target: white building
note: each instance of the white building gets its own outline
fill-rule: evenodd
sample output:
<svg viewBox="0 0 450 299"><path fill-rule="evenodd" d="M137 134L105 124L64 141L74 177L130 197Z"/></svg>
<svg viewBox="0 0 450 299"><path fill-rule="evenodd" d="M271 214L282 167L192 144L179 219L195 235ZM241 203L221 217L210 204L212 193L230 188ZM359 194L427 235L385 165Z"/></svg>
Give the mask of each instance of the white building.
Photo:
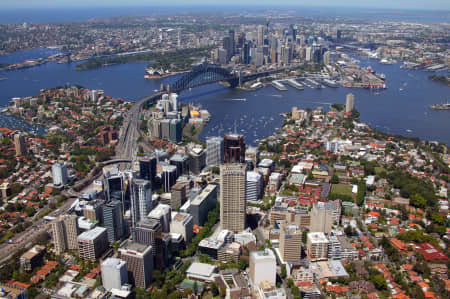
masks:
<svg viewBox="0 0 450 299"><path fill-rule="evenodd" d="M250 278L252 282L255 289L259 286L262 281L268 281L271 285L276 286L276 259L274 254L272 250L268 249L264 251L256 251L251 253L250 258Z"/></svg>
<svg viewBox="0 0 450 299"><path fill-rule="evenodd" d="M246 200L255 202L259 201L262 197L262 193L264 184L263 180L262 175L257 172L252 171L248 171L246 175Z"/></svg>
<svg viewBox="0 0 450 299"><path fill-rule="evenodd" d="M177 233L182 235L186 243L190 243L192 239L193 231L193 218L191 215L184 213L172 213L172 220L170 224L170 232L173 233Z"/></svg>
<svg viewBox="0 0 450 299"><path fill-rule="evenodd" d="M307 236L307 252L308 258L312 261L328 260L328 246L329 242L324 233L322 232L310 232Z"/></svg>
<svg viewBox="0 0 450 299"><path fill-rule="evenodd" d="M53 185L58 186L62 186L67 184L68 179L67 172L67 168L65 164L66 163L62 163L58 162L52 165L52 171Z"/></svg>
<svg viewBox="0 0 450 299"><path fill-rule="evenodd" d="M124 284L128 283L128 273L125 261L117 258L107 258L101 265L101 272L103 287L108 291L114 288L119 290Z"/></svg>
<svg viewBox="0 0 450 299"><path fill-rule="evenodd" d="M211 137L206 140L207 147L206 150L206 165L211 166L218 166L223 163L224 157L224 145L223 138L219 137Z"/></svg>
<svg viewBox="0 0 450 299"><path fill-rule="evenodd" d="M148 215L149 219L150 218L156 219L160 223L162 228L162 232L167 233L171 232L170 231L171 213L171 209L169 205L165 204L160 204L154 208Z"/></svg>
<svg viewBox="0 0 450 299"><path fill-rule="evenodd" d="M131 186L131 212L132 224L134 228L138 222L146 217L151 210L152 206L152 194L151 185L150 181L139 179L133 179Z"/></svg>

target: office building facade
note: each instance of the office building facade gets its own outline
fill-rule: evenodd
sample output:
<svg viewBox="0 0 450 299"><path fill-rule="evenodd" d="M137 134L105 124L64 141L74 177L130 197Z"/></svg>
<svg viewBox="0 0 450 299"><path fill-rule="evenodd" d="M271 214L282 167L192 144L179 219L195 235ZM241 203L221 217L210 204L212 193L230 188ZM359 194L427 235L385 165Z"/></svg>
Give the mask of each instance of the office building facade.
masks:
<svg viewBox="0 0 450 299"><path fill-rule="evenodd" d="M225 164L220 166L220 188L221 186L220 195L220 218L222 229L226 229L237 233L245 229L246 219L246 169L245 164Z"/></svg>
<svg viewBox="0 0 450 299"><path fill-rule="evenodd" d="M52 173L53 185L58 186L62 186L66 185L68 181L67 168L65 164L65 163L58 162L52 165Z"/></svg>
<svg viewBox="0 0 450 299"><path fill-rule="evenodd" d="M114 200L103 205L103 212L104 226L107 230L107 236L109 243L113 243L120 240L125 236L124 221L122 211L122 204L119 200Z"/></svg>
<svg viewBox="0 0 450 299"><path fill-rule="evenodd" d="M151 185L150 181L141 179L132 179L131 184L131 221L132 227L135 227L138 222L142 219L148 215L152 208L152 192Z"/></svg>
<svg viewBox="0 0 450 299"><path fill-rule="evenodd" d="M223 163L224 159L224 142L223 138L219 137L211 137L206 140L206 165L211 166L218 166Z"/></svg>
<svg viewBox="0 0 450 299"><path fill-rule="evenodd" d="M153 263L152 246L143 245L132 241L128 241L123 247L119 248L120 258L126 262L127 268L129 275L129 282L138 288L145 289L150 285L153 269Z"/></svg>
<svg viewBox="0 0 450 299"><path fill-rule="evenodd" d="M279 248L282 257L284 261L298 261L301 259L302 237L302 232L297 225L292 224L288 225L285 224L280 227Z"/></svg>
<svg viewBox="0 0 450 299"><path fill-rule="evenodd" d="M229 134L224 136L224 163L245 163L245 147L244 136L239 134Z"/></svg>
<svg viewBox="0 0 450 299"><path fill-rule="evenodd" d="M107 258L101 265L101 274L103 287L108 291L114 288L120 290L122 286L128 282L128 273L126 265L126 262L120 259L116 258Z"/></svg>

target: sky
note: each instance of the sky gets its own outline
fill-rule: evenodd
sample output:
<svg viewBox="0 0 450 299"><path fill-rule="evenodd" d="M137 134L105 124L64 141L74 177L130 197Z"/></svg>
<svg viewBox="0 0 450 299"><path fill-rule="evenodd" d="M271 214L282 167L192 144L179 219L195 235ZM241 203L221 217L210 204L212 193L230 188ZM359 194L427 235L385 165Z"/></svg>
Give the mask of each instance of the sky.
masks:
<svg viewBox="0 0 450 299"><path fill-rule="evenodd" d="M243 1L235 0L220 1L214 0L167 0L163 1L157 0L60 0L0 0L0 8L56 8L67 7L115 7L120 6L124 7L139 6L164 6L179 5L183 6L194 5L201 5L214 6L214 4L230 6L246 6L258 8L264 6L289 6L318 7L360 8L409 9L440 10L450 10L450 0L247 0Z"/></svg>

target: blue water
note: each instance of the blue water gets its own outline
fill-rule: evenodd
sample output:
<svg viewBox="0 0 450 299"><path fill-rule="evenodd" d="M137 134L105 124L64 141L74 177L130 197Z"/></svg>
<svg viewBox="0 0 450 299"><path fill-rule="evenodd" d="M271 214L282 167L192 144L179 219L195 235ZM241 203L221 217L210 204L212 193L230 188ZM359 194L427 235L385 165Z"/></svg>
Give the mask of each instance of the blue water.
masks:
<svg viewBox="0 0 450 299"><path fill-rule="evenodd" d="M427 105L446 102L450 95L450 88L427 79L430 73L420 71L399 69L399 65L382 65L375 61L361 61L362 65L371 65L374 70L386 75L388 89L381 91L370 91L363 89L326 88L319 90L307 88L302 92L288 86L288 91L282 92L276 90L271 86L252 92L229 89L217 84L208 85L181 92L180 98L183 102L200 104L212 113L212 119L201 134L201 138L213 135L222 135L229 131L233 131L235 121L238 131L244 133L248 144L255 144L255 140L272 134L275 129L281 127L282 117L278 114L289 111L293 105L302 108L321 106L328 110L330 103L345 103L346 94L352 92L355 96L355 106L361 113L361 120L379 130L393 134L397 134L429 140L437 140L450 144L450 111L430 110ZM78 84L91 89L103 89L107 95L134 101L152 93L160 87L161 80L147 80L143 78L146 63L132 63L121 65L116 65L88 71L75 71L75 64L59 64L51 62L34 68L6 72L0 72L0 77L9 77L7 81L0 81L0 106L6 106L11 97L22 96L31 96L39 93L39 89L72 84ZM233 101L244 97L247 101ZM2 58L7 62L9 54ZM0 128L2 125L2 115L0 115Z"/></svg>

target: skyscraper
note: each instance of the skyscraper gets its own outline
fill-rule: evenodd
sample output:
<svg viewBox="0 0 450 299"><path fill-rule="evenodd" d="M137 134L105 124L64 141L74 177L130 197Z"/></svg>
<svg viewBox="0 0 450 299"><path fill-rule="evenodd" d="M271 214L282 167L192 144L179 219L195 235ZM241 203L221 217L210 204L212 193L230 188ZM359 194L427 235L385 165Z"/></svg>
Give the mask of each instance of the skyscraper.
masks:
<svg viewBox="0 0 450 299"><path fill-rule="evenodd" d="M209 166L218 166L223 163L224 155L224 142L223 138L217 137L211 137L206 140L206 164Z"/></svg>
<svg viewBox="0 0 450 299"><path fill-rule="evenodd" d="M239 134L229 134L224 136L224 163L245 163L245 147L244 136Z"/></svg>
<svg viewBox="0 0 450 299"><path fill-rule="evenodd" d="M123 237L125 233L124 227L124 223L122 211L122 202L115 200L104 205L103 208L104 227L107 229L107 233L108 241L112 243L119 240Z"/></svg>
<svg viewBox="0 0 450 299"><path fill-rule="evenodd" d="M354 108L354 95L352 93L348 93L350 94L347 94L346 99L346 112L351 112Z"/></svg>
<svg viewBox="0 0 450 299"><path fill-rule="evenodd" d="M262 198L263 184L264 184L262 175L257 172L252 171L248 171L246 175L246 200L255 202Z"/></svg>
<svg viewBox="0 0 450 299"><path fill-rule="evenodd" d="M240 232L245 229L246 219L246 202L245 198L246 194L246 168L245 164L225 164L220 167L220 213L220 220L222 229L227 229L234 232Z"/></svg>
<svg viewBox="0 0 450 299"><path fill-rule="evenodd" d="M146 180L150 181L153 185L155 182L156 172L157 162L156 157L152 156L153 157L146 157L142 158L139 160L140 178Z"/></svg>
<svg viewBox="0 0 450 299"><path fill-rule="evenodd" d="M231 48L230 55L231 53L230 57L232 57L234 55L236 46L235 39L235 32L232 28L230 31L229 29L230 44Z"/></svg>
<svg viewBox="0 0 450 299"><path fill-rule="evenodd" d="M78 251L79 257L85 260L89 260L93 261L97 259L105 252L108 247L107 229L102 227L96 227L88 231L84 232L78 236Z"/></svg>
<svg viewBox="0 0 450 299"><path fill-rule="evenodd" d="M153 263L152 246L143 245L131 241L127 241L127 242L123 247L119 248L120 258L126 262L129 275L130 281L135 287L139 288L146 289L150 283L153 270Z"/></svg>
<svg viewBox="0 0 450 299"><path fill-rule="evenodd" d="M68 180L67 173L67 169L65 163L58 162L52 165L52 173L53 185L58 186L62 186L66 185Z"/></svg>
<svg viewBox="0 0 450 299"><path fill-rule="evenodd" d="M172 210L176 210L180 208L186 201L187 198L186 193L186 184L178 183L176 183L171 189L171 198L170 205Z"/></svg>
<svg viewBox="0 0 450 299"><path fill-rule="evenodd" d="M265 26L263 25L258 25L257 30L257 46L262 46L264 43L264 36Z"/></svg>
<svg viewBox="0 0 450 299"><path fill-rule="evenodd" d="M273 252L269 249L265 249L264 251L255 251L251 252L250 257L250 269L249 274L254 286L258 286L263 281L268 281L271 285L276 286L276 258Z"/></svg>
<svg viewBox="0 0 450 299"><path fill-rule="evenodd" d="M76 215L62 215L55 220L51 223L51 227L56 254L60 254L67 250L78 250L77 234L78 236L78 224Z"/></svg>
<svg viewBox="0 0 450 299"><path fill-rule="evenodd" d="M152 193L150 181L139 179L132 179L131 184L131 213L132 227L135 227L138 222L146 217L151 210L152 206Z"/></svg>
<svg viewBox="0 0 450 299"><path fill-rule="evenodd" d="M26 150L25 138L24 135L23 135L19 133L19 134L14 135L14 142L15 146L16 156L21 156L25 155L27 151Z"/></svg>

